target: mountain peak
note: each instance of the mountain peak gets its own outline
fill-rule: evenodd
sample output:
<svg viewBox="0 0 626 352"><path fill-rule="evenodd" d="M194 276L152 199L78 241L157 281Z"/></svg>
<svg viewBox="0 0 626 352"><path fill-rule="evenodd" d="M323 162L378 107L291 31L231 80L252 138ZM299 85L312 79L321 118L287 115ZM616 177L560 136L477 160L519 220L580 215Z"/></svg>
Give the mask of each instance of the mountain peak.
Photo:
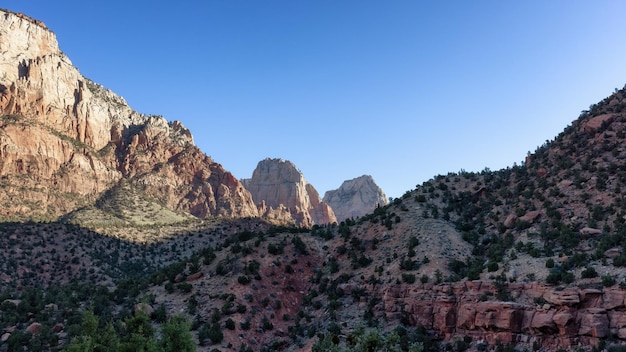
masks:
<svg viewBox="0 0 626 352"><path fill-rule="evenodd" d="M362 175L362 176L349 180L344 181L340 187L336 190L327 191L322 199L331 206L335 212L338 220L359 217L372 212L378 206L383 206L388 204L388 200L384 192L378 187L371 175Z"/></svg>
<svg viewBox="0 0 626 352"><path fill-rule="evenodd" d="M270 208L265 211L273 211L284 207L290 214L296 224L303 226L311 226L315 224L323 224L336 222L336 218L332 209L320 199L319 194L315 188L307 182L302 173L291 161L277 158L266 158L259 162L251 178L241 180L245 188L250 192L255 203Z"/></svg>

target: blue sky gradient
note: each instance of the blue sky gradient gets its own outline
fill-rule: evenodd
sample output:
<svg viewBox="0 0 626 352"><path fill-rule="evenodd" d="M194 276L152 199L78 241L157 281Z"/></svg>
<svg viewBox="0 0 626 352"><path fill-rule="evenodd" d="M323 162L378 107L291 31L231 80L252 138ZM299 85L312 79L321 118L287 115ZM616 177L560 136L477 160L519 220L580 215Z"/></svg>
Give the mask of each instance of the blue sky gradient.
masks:
<svg viewBox="0 0 626 352"><path fill-rule="evenodd" d="M521 162L527 153L558 134L585 109L626 84L626 21L626 2L565 0L543 1L286 1L145 1L5 0L0 6L42 20L57 35L61 48L85 76L123 96L136 111L180 121L193 132L196 145L240 179L250 177L258 161L266 157L279 157L293 161L320 193L337 188L345 180L369 173L391 197L398 197L437 174L466 170L499 169Z"/></svg>

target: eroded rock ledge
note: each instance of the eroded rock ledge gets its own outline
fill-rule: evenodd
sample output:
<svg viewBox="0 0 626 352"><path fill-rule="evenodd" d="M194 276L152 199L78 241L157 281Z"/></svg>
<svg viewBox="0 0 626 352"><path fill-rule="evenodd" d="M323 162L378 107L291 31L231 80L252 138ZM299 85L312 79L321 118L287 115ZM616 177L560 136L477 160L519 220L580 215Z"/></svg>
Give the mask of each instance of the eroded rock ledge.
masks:
<svg viewBox="0 0 626 352"><path fill-rule="evenodd" d="M447 341L468 336L474 341L482 340L491 345L497 343L536 346L551 349L565 348L581 345L597 345L603 339L611 337L626 341L626 291L616 286L608 288L553 287L537 283L515 283L499 285L489 282L470 281L439 285L425 284L400 284L378 288L374 286L362 287L383 299L376 307L375 315L380 318L426 328L435 332ZM495 299L505 291L511 300L502 301ZM345 294L358 287L343 287Z"/></svg>

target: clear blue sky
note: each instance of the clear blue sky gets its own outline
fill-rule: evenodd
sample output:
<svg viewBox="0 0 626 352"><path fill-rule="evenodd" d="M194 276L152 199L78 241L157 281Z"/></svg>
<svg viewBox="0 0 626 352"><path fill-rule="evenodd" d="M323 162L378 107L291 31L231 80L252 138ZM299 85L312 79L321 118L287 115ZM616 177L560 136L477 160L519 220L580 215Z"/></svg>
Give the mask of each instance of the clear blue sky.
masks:
<svg viewBox="0 0 626 352"><path fill-rule="evenodd" d="M367 1L293 0L145 1L5 0L0 6L41 20L57 34L61 48L84 75L123 96L136 111L182 121L193 133L196 145L240 179L250 177L258 161L266 157L279 157L293 161L321 194L363 174L370 174L389 196L397 197L439 173L498 169L522 162L527 152L556 136L584 110L626 84L626 1L533 0L529 1Z"/></svg>

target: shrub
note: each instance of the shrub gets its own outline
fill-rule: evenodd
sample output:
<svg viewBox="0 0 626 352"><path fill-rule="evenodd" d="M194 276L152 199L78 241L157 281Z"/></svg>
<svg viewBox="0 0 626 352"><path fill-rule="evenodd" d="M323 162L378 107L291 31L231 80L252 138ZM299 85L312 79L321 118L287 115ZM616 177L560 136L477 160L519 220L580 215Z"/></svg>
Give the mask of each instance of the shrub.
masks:
<svg viewBox="0 0 626 352"><path fill-rule="evenodd" d="M414 274L407 274L403 273L402 276L402 280L403 282L411 284L415 283L415 281L416 279Z"/></svg>
<svg viewBox="0 0 626 352"><path fill-rule="evenodd" d="M550 272L546 278L546 282L549 284L555 285L559 283L562 279L562 271L559 267L555 267L550 270Z"/></svg>
<svg viewBox="0 0 626 352"><path fill-rule="evenodd" d="M409 271L412 270L419 268L419 263L418 263L410 258L405 258L400 261L400 269Z"/></svg>
<svg viewBox="0 0 626 352"><path fill-rule="evenodd" d="M235 312L234 303L231 301L225 301L221 308L221 313L225 315L229 315Z"/></svg>
<svg viewBox="0 0 626 352"><path fill-rule="evenodd" d="M622 254L617 257L613 259L613 265L617 267L622 267L626 266L626 254Z"/></svg>
<svg viewBox="0 0 626 352"><path fill-rule="evenodd" d="M441 283L443 279L443 275L441 271L438 269L436 269L435 274L435 284L439 284Z"/></svg>
<svg viewBox="0 0 626 352"><path fill-rule="evenodd" d="M238 278L238 283L243 285L247 285L251 281L249 277L245 275L240 275Z"/></svg>
<svg viewBox="0 0 626 352"><path fill-rule="evenodd" d="M460 276L464 277L466 273L466 268L467 266L465 262L456 259L452 259L448 264L449 269L456 274Z"/></svg>
<svg viewBox="0 0 626 352"><path fill-rule="evenodd" d="M185 293L189 293L192 291L193 287L190 283L184 282L179 284L178 283L177 288L180 290Z"/></svg>
<svg viewBox="0 0 626 352"><path fill-rule="evenodd" d="M273 307L276 311L277 310L281 309L282 305L282 302L279 300L275 300L274 303Z"/></svg>
<svg viewBox="0 0 626 352"><path fill-rule="evenodd" d="M337 273L339 270L339 265L337 261L334 257L331 257L330 260L330 272L333 273Z"/></svg>
<svg viewBox="0 0 626 352"><path fill-rule="evenodd" d="M288 264L285 267L285 273L292 274L290 273L294 273L294 270L292 266Z"/></svg>
<svg viewBox="0 0 626 352"><path fill-rule="evenodd" d="M195 314L198 304L198 302L194 294L189 300L187 305L189 313L191 314Z"/></svg>
<svg viewBox="0 0 626 352"><path fill-rule="evenodd" d="M571 272L566 272L562 274L562 279L564 283L568 284L572 283L575 279L574 274Z"/></svg>
<svg viewBox="0 0 626 352"><path fill-rule="evenodd" d="M152 319L159 323L163 323L167 321L167 313L164 304L160 304L158 308L152 313L151 318Z"/></svg>
<svg viewBox="0 0 626 352"><path fill-rule="evenodd" d="M313 308L317 310L321 309L323 306L322 302L319 300L315 300L317 301L313 301L312 304Z"/></svg>
<svg viewBox="0 0 626 352"><path fill-rule="evenodd" d="M258 261L254 260L253 260L249 262L245 269L246 273L249 274L254 275L258 275L258 271L260 267L260 263Z"/></svg>
<svg viewBox="0 0 626 352"><path fill-rule="evenodd" d="M200 346L204 346L206 345L206 341L209 337L209 332L210 328L208 324L202 324L198 330L198 338L199 344Z"/></svg>
<svg viewBox="0 0 626 352"><path fill-rule="evenodd" d="M165 289L167 293L173 293L175 291L175 287L174 287L173 283L172 283L168 281L164 286Z"/></svg>
<svg viewBox="0 0 626 352"><path fill-rule="evenodd" d="M610 275L603 275L601 278L603 286L608 287L615 285L616 282L614 278Z"/></svg>
<svg viewBox="0 0 626 352"><path fill-rule="evenodd" d="M215 271L216 274L219 275L223 276L227 274L229 271L227 265L225 265L224 261L220 261L217 265Z"/></svg>
<svg viewBox="0 0 626 352"><path fill-rule="evenodd" d="M589 258L587 254L578 252L574 253L571 257L567 259L563 265L565 269L569 269L575 267L579 267L586 266L589 262Z"/></svg>
<svg viewBox="0 0 626 352"><path fill-rule="evenodd" d="M455 340L454 347L455 351L460 352L462 352L468 349L468 343L465 341L460 339L456 339L458 340Z"/></svg>
<svg viewBox="0 0 626 352"><path fill-rule="evenodd" d="M597 272L596 271L593 267L588 267L581 272L581 277L584 278L594 278L598 276Z"/></svg>
<svg viewBox="0 0 626 352"><path fill-rule="evenodd" d="M216 322L212 324L208 330L208 337L214 345L215 344L220 343L223 339L223 334L220 327L219 323Z"/></svg>
<svg viewBox="0 0 626 352"><path fill-rule="evenodd" d="M241 314L245 313L247 310L247 309L246 305L242 304L238 304L237 308L237 312Z"/></svg>
<svg viewBox="0 0 626 352"><path fill-rule="evenodd" d="M358 262L361 267L367 267L373 260L372 258L361 255L359 258Z"/></svg>
<svg viewBox="0 0 626 352"><path fill-rule="evenodd" d="M268 247L268 252L273 255L283 254L283 246L282 244L278 245L273 244L269 244Z"/></svg>
<svg viewBox="0 0 626 352"><path fill-rule="evenodd" d="M626 352L626 346L620 345L611 345L613 346L608 346L606 349L606 351L611 352Z"/></svg>
<svg viewBox="0 0 626 352"><path fill-rule="evenodd" d="M261 324L264 331L268 331L273 330L274 327L271 321L265 316L263 316Z"/></svg>
<svg viewBox="0 0 626 352"><path fill-rule="evenodd" d="M407 257L411 258L415 256L416 254L415 250L411 247L410 247L407 254Z"/></svg>
<svg viewBox="0 0 626 352"><path fill-rule="evenodd" d="M196 349L195 342L193 336L189 330L191 325L183 316L176 315L163 325L161 335L162 335L159 344L160 350L165 352L174 351L180 352L191 351L195 351Z"/></svg>
<svg viewBox="0 0 626 352"><path fill-rule="evenodd" d="M331 334L340 335L341 333L341 327L335 322L331 322L328 328L328 330Z"/></svg>
<svg viewBox="0 0 626 352"><path fill-rule="evenodd" d="M293 244L296 250L296 252L302 255L307 255L308 253L308 251L305 244L299 236L294 236L292 240L292 244Z"/></svg>

